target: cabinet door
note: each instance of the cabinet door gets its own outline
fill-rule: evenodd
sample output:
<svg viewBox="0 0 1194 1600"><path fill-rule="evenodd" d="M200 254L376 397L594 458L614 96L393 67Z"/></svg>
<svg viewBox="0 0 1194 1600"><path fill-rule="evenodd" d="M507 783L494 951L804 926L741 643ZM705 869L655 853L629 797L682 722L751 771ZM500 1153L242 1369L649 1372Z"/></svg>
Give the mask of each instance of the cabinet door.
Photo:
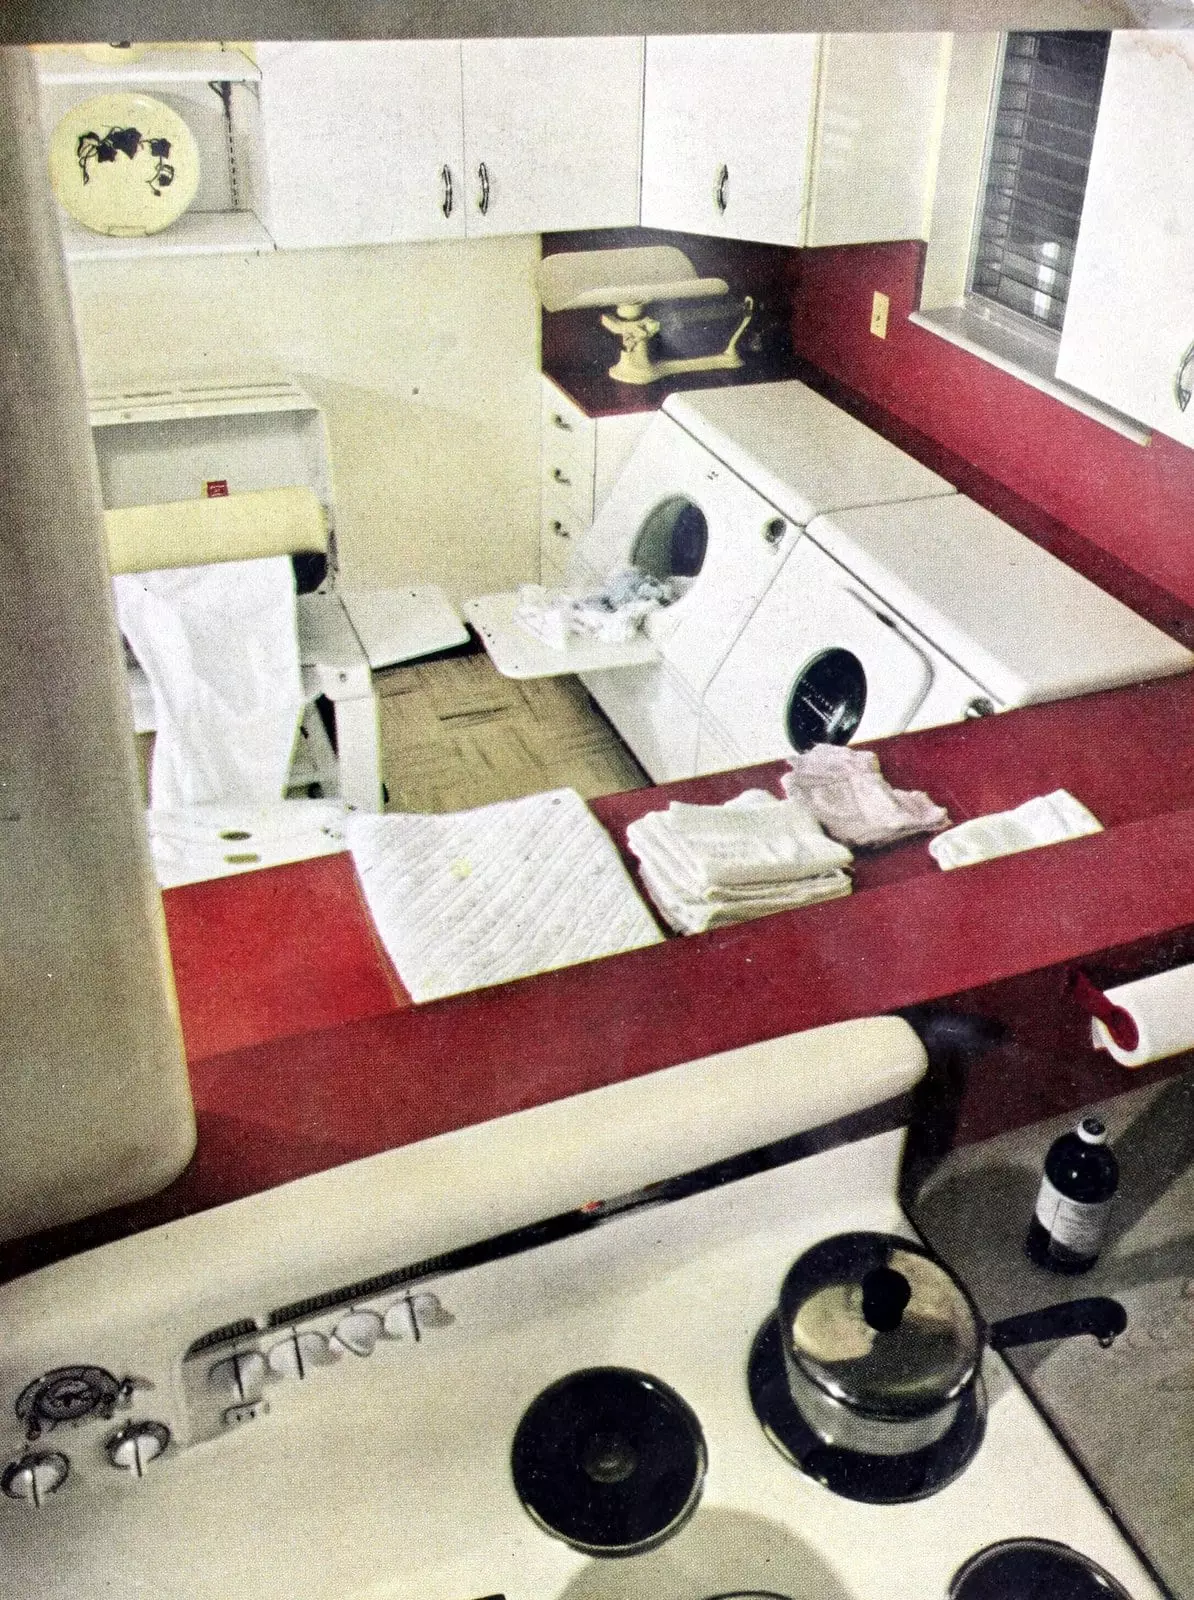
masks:
<svg viewBox="0 0 1194 1600"><path fill-rule="evenodd" d="M948 82L949 36L930 33L828 35L823 40L810 194L804 243L812 247L928 237L929 188L935 171L939 111Z"/></svg>
<svg viewBox="0 0 1194 1600"><path fill-rule="evenodd" d="M1115 33L1111 43L1057 366L1058 378L1187 444L1194 444L1194 406L1183 410L1177 392L1194 389L1194 356L1185 360L1194 342L1194 163L1189 157L1194 118L1194 35L1184 32Z"/></svg>
<svg viewBox="0 0 1194 1600"><path fill-rule="evenodd" d="M642 39L618 38L467 40L462 47L468 231L470 235L530 233L637 224L641 119Z"/></svg>
<svg viewBox="0 0 1194 1600"><path fill-rule="evenodd" d="M268 203L267 225L281 248L461 237L464 232L459 44L455 42L373 42L259 44L263 135Z"/></svg>
<svg viewBox="0 0 1194 1600"><path fill-rule="evenodd" d="M642 225L778 244L803 244L806 178L819 47L817 34L651 37L646 44L644 109Z"/></svg>

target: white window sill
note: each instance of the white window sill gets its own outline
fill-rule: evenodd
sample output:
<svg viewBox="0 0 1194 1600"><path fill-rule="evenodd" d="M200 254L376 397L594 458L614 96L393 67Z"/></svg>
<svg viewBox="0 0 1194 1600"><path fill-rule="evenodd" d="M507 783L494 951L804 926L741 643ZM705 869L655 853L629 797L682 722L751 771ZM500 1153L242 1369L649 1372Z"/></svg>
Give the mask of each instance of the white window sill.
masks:
<svg viewBox="0 0 1194 1600"><path fill-rule="evenodd" d="M960 304L913 312L909 320L1109 428L1138 444L1150 443L1151 430L1058 380L1054 375L1055 351Z"/></svg>

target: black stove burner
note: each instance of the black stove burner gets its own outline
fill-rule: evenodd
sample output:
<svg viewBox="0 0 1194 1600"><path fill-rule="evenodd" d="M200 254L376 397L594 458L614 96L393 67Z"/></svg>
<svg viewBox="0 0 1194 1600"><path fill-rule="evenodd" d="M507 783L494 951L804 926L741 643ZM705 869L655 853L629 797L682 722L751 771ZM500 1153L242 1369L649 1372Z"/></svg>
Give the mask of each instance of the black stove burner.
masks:
<svg viewBox="0 0 1194 1600"><path fill-rule="evenodd" d="M1026 1538L1001 1542L977 1553L956 1573L949 1590L949 1600L1132 1600L1120 1584L1086 1557L1064 1545L1050 1541Z"/></svg>
<svg viewBox="0 0 1194 1600"><path fill-rule="evenodd" d="M850 1450L825 1443L802 1416L791 1396L788 1385L777 1318L772 1317L761 1327L752 1347L748 1369L749 1394L756 1414L771 1442L804 1473L843 1497L874 1504L888 1504L920 1499L939 1491L961 1473L977 1450L985 1431L985 1405L977 1384L958 1402L957 1416L948 1431L931 1446L897 1455L883 1455Z"/></svg>
<svg viewBox="0 0 1194 1600"><path fill-rule="evenodd" d="M513 1443L512 1465L515 1488L529 1513L549 1533L588 1554L610 1556L636 1554L659 1544L683 1524L698 1502L708 1457L697 1419L686 1403L660 1380L629 1369L606 1367L582 1370L553 1384L534 1400L520 1421Z"/></svg>

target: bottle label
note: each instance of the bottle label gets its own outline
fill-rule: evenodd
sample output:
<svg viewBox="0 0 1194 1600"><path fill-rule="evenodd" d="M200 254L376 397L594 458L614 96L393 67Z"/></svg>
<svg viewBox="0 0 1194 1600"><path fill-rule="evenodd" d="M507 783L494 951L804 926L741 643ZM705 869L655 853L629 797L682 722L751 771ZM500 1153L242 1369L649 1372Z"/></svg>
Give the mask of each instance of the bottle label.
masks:
<svg viewBox="0 0 1194 1600"><path fill-rule="evenodd" d="M1038 1194L1035 1211L1036 1218L1050 1236L1050 1242L1081 1256L1096 1256L1101 1247L1114 1197L1098 1203L1081 1202L1068 1198L1060 1192L1047 1176L1043 1176Z"/></svg>

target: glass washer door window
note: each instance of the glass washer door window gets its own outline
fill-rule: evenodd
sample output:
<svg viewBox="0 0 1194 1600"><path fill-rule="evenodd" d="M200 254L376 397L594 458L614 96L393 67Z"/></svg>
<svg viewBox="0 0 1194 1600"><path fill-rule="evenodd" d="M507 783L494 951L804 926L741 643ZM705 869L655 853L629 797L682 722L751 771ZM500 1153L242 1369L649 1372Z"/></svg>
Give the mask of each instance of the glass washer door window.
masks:
<svg viewBox="0 0 1194 1600"><path fill-rule="evenodd" d="M1058 334L1062 326L1110 36L1094 32L1020 32L1007 35L997 101L989 135L986 176L970 274L970 296L984 305Z"/></svg>

